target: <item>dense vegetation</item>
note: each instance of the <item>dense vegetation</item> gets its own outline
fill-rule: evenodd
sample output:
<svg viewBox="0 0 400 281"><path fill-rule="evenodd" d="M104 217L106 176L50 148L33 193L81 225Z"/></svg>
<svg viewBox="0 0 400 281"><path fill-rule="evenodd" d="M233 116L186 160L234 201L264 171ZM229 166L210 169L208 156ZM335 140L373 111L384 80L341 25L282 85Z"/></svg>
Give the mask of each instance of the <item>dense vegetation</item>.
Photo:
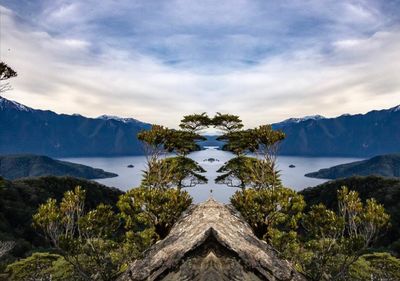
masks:
<svg viewBox="0 0 400 281"><path fill-rule="evenodd" d="M17 242L14 249L11 253L13 256L20 257L35 248L48 246L41 236L32 227L32 216L36 212L39 205L45 203L48 198L53 198L60 200L63 196L65 192L73 189L77 186L82 186L87 192L86 206L93 208L101 203L108 204L115 206L122 192L118 189L107 187L98 183L85 180L68 177L57 177L52 176L39 178L11 181L0 179L0 241L7 241L12 240Z"/></svg>
<svg viewBox="0 0 400 281"><path fill-rule="evenodd" d="M151 130L142 132L139 137L145 144L147 155L147 168L144 172L141 186L133 189L124 194L120 192L106 202L97 201L95 205L88 201L92 198L99 200L102 196L97 196L86 186L79 184L74 187L69 186L63 190L63 195L43 194L39 202L28 202L34 207L20 217L15 218L15 222L25 219L24 229L30 229L32 213L34 227L47 238L48 244L44 245L49 252L40 254L36 253L25 259L8 265L4 273L6 277L15 280L23 280L27 276L34 276L47 280L51 275L52 280L114 280L124 269L128 263L139 257L143 251L158 240L164 238L181 213L188 208L193 201L186 191L181 191L182 187L203 183L207 180L200 173L204 172L196 162L186 157L189 152L199 149L196 140L203 139L196 132L201 128L191 116L186 116L181 125L182 130L174 130L154 125ZM12 202L4 202L4 207L19 203L22 199L14 195ZM7 186L14 183L4 181L4 193L9 194ZM50 181L46 187L50 191L55 184ZM166 154L172 152L177 156L165 158ZM8 228L14 231L17 227L9 224ZM26 179L27 184L37 180ZM4 239L15 239L15 236ZM53 177L54 181L61 179Z"/></svg>
<svg viewBox="0 0 400 281"><path fill-rule="evenodd" d="M346 186L351 190L356 191L364 202L369 198L375 198L377 202L383 205L390 216L391 225L378 240L375 246L376 248L383 247L388 249L400 257L400 180L396 179L391 179L374 176L369 176L367 177L353 177L332 181L313 187L307 188L300 192L309 207L315 205L322 203L332 210L337 210L338 206L338 202L336 198L336 190L340 189L342 186Z"/></svg>
<svg viewBox="0 0 400 281"><path fill-rule="evenodd" d="M32 155L9 155L7 156L0 156L0 176L7 179L11 180L30 177L51 176L69 176L87 179L93 179L114 177L118 175L102 170L79 164L63 161L53 159L46 156Z"/></svg>
<svg viewBox="0 0 400 281"><path fill-rule="evenodd" d="M377 156L367 160L354 162L346 164L339 165L329 168L319 170L319 171L306 174L306 176L316 178L334 179L343 178L354 176L367 176L372 175L388 177L400 177L400 154L393 154L387 155Z"/></svg>
<svg viewBox="0 0 400 281"><path fill-rule="evenodd" d="M306 207L306 202L302 195L289 188L282 186L275 162L279 143L286 137L282 132L273 130L271 126L267 125L252 129L243 130L241 120L234 116L225 116L229 126L219 126L225 133L218 139L227 141L223 149L230 151L236 155L219 170L223 174L216 179L217 183L224 183L230 186L236 186L242 188L231 197L231 204L238 210L251 226L258 237L265 240L277 250L280 256L289 260L310 280L361 280L367 271L378 280L396 280L400 266L400 261L389 254L374 253L366 256L369 251L373 250L374 244L380 236L389 226L390 216L386 212L383 206L373 198L368 197L361 200L358 191L350 190L344 185L336 185L329 197L336 200L336 208L331 209L317 200ZM376 263L387 264L387 271L383 272Z"/></svg>
<svg viewBox="0 0 400 281"><path fill-rule="evenodd" d="M396 250L397 230L385 236L386 243L376 244L377 239L390 227L389 221L398 229L398 181L373 177L332 182L300 193L282 185L275 163L279 145L285 136L282 132L273 130L272 126L264 125L251 129L243 129L243 125L238 116L217 113L212 119L205 114L185 116L178 130L156 125L138 135L139 139L144 142L147 155L147 164L140 186L125 193L90 182L68 178L51 177L10 182L2 179L1 214L6 219L2 241L24 239L33 245L44 247L43 251L29 255L24 249L25 258L7 265L3 277L13 280L26 280L26 276L33 276L39 280L115 280L131 261L141 257L143 251L160 239L165 238L176 221L192 202L191 196L181 188L207 182L198 163L187 157L190 152L199 149L198 141L205 140L199 133L208 126L214 126L224 133L217 139L225 142L223 149L233 152L236 156L222 166L217 183L240 187L230 201L253 229L256 236L268 242L282 258L288 259L310 280L364 280L367 275L375 280L397 280L400 269L400 261L388 252L379 252L375 250ZM30 241L31 237L39 237L38 232L48 239L46 244L41 241Z"/></svg>

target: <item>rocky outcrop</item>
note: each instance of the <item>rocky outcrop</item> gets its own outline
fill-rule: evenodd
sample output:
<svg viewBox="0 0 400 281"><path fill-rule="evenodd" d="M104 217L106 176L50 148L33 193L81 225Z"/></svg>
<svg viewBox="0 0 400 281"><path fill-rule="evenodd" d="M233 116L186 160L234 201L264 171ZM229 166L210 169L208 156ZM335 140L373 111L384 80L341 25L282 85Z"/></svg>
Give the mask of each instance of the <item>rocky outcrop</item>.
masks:
<svg viewBox="0 0 400 281"><path fill-rule="evenodd" d="M120 277L118 281L161 280L167 281L180 280L258 280L295 281L306 280L302 275L295 271L289 262L279 259L272 248L266 243L255 237L250 227L231 206L221 204L210 198L205 202L191 207L176 223L168 236L151 247L145 254L143 259L134 261L125 273Z"/></svg>

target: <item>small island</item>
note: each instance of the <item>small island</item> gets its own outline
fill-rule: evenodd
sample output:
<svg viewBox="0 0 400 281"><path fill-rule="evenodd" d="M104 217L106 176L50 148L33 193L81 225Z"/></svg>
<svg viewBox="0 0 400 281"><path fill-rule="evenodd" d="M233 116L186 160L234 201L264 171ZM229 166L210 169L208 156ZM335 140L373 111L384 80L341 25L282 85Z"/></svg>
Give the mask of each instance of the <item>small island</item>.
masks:
<svg viewBox="0 0 400 281"><path fill-rule="evenodd" d="M0 156L0 176L10 180L30 177L51 176L69 176L86 179L98 179L116 177L119 175L113 173L107 172L101 169L94 168L84 165L64 161L56 160L46 156L25 154L13 155Z"/></svg>
<svg viewBox="0 0 400 281"><path fill-rule="evenodd" d="M129 168L134 168L134 165L130 164L126 167Z"/></svg>
<svg viewBox="0 0 400 281"><path fill-rule="evenodd" d="M293 168L297 167L293 164L289 165L289 168Z"/></svg>
<svg viewBox="0 0 400 281"><path fill-rule="evenodd" d="M211 163L215 162L219 162L219 160L214 158L210 158L202 160L205 162L210 162Z"/></svg>

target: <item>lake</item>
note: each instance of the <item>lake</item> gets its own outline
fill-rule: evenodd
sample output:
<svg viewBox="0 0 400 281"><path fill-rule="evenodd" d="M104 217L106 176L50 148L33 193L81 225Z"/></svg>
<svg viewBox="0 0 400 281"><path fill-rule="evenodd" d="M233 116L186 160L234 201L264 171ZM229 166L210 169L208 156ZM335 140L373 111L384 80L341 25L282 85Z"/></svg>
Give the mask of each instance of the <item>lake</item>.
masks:
<svg viewBox="0 0 400 281"><path fill-rule="evenodd" d="M115 157L107 158L103 157L77 158L64 158L60 160L68 161L102 169L109 172L113 172L119 175L119 177L95 180L98 182L108 186L113 186L125 191L140 185L142 171L145 167L145 156L128 156L126 157ZM309 178L304 176L306 173L316 171L322 168L327 168L336 165L361 160L360 158L322 157L307 157L279 156L277 162L283 184L296 190L301 190L308 187L317 185L327 180ZM190 154L190 157L196 161L207 171L205 174L209 181L207 184L200 185L186 189L194 199L195 203L201 202L209 198L211 188L212 190L212 196L217 200L224 203L228 203L230 196L238 189L221 185L216 185L213 180L217 177L218 173L216 172L221 165L232 157L232 154L215 148L207 148L207 149ZM220 160L213 162L203 161L209 158L214 158ZM289 168L289 165L295 165L295 168ZM133 168L128 168L127 165L133 165Z"/></svg>

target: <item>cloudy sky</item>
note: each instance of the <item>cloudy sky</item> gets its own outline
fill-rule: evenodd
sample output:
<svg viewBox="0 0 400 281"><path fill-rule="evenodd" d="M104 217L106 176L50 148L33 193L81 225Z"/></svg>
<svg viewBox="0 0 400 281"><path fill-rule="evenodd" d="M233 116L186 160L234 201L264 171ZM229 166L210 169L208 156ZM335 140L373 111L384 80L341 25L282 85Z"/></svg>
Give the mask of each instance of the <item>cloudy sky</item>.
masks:
<svg viewBox="0 0 400 281"><path fill-rule="evenodd" d="M367 0L363 1L341 0L201 0L17 0L0 0L1 24L1 58L18 72L19 76L12 80L13 91L5 92L4 96L35 108L50 109L60 113L77 113L93 117L104 114L132 117L149 122L163 124L174 127L182 115L195 112L227 112L240 115L249 126L279 121L291 117L319 114L330 117L348 113L363 113L373 109L389 108L400 104L400 0Z"/></svg>

